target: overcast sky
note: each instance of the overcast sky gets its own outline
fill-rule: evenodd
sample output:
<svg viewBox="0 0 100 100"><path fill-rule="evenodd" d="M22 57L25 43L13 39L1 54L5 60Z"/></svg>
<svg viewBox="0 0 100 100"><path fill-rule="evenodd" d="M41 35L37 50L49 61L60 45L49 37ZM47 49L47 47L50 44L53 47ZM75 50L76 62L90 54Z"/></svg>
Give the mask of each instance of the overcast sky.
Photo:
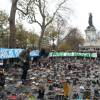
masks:
<svg viewBox="0 0 100 100"><path fill-rule="evenodd" d="M71 8L72 8L74 13L74 14L71 15L70 24L73 26L78 27L84 34L84 31L88 25L88 22L89 12L91 12L93 16L93 23L97 30L100 30L100 0L72 0L71 5L70 9ZM10 0L0 0L0 9L2 9L6 11L8 14L10 11L10 5L11 7L10 2Z"/></svg>

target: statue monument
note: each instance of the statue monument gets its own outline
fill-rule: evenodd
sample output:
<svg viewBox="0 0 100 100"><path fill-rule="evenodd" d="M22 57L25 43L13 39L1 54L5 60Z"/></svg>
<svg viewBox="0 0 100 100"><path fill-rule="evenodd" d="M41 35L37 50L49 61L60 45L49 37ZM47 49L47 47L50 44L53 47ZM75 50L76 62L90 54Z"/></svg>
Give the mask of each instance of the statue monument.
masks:
<svg viewBox="0 0 100 100"><path fill-rule="evenodd" d="M87 50L91 51L91 50L95 51L96 50L100 50L100 39L98 37L95 26L93 24L93 18L92 13L89 13L88 24L88 25L85 30L86 38L84 43L81 47L80 45L80 50L86 50L87 52Z"/></svg>
<svg viewBox="0 0 100 100"><path fill-rule="evenodd" d="M92 17L92 13L89 14L89 18L88 22L90 27L93 26Z"/></svg>
<svg viewBox="0 0 100 100"><path fill-rule="evenodd" d="M89 13L89 17L88 22L89 26L87 27L85 31L86 35L86 39L89 44L90 42L90 45L95 45L96 39L96 30L93 24L93 18L92 13Z"/></svg>

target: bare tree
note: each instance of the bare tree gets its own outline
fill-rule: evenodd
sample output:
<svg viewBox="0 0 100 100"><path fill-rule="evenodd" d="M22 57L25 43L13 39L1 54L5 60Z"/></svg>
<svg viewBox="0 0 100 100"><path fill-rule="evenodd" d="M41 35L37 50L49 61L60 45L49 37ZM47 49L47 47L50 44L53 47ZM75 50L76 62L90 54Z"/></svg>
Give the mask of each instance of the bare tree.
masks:
<svg viewBox="0 0 100 100"><path fill-rule="evenodd" d="M64 35L66 28L66 18L65 20L62 16L58 15L60 16L57 16L56 21L56 25L57 29L56 29L58 34L57 35L57 49L59 49L59 43L62 35Z"/></svg>
<svg viewBox="0 0 100 100"><path fill-rule="evenodd" d="M16 12L17 10L21 11L23 11L17 8L18 1L21 1L19 0L11 0L12 5L11 8L9 21L10 29L10 37L9 41L10 39L9 44L10 49L11 48L16 47L16 29L15 20ZM22 12L26 15L28 14L28 6L31 0L29 0L26 6L26 10L25 8L26 12ZM24 1L26 0L22 0Z"/></svg>
<svg viewBox="0 0 100 100"><path fill-rule="evenodd" d="M9 43L9 47L12 48L16 46L16 36L15 38L16 33L15 20L16 11L17 5L18 0L12 0L12 4L11 8L9 21L10 27L10 37L9 41L10 39Z"/></svg>
<svg viewBox="0 0 100 100"><path fill-rule="evenodd" d="M69 32L65 38L66 42L66 44L69 44L71 48L70 49L74 50L78 50L79 49L79 45L82 45L84 42L84 38L83 38L81 33L79 29L75 28L71 28L69 31Z"/></svg>
<svg viewBox="0 0 100 100"><path fill-rule="evenodd" d="M46 0L31 0L31 3L28 8L28 14L29 15L25 16L26 14L23 12L24 8L23 6L22 11L20 9L22 16L22 18L26 17L28 19L29 23L37 23L41 28L41 32L39 42L39 48L41 48L41 42L47 26L53 21L56 15L58 15L58 12L65 9L62 8L64 8L64 4L69 0L65 0L59 1L61 0L58 1L59 3L53 12L52 17L48 10L47 7L48 9L48 1ZM24 2L23 1L19 3L19 6L22 7L23 3L25 4L25 2ZM40 18L37 18L37 15L40 15Z"/></svg>
<svg viewBox="0 0 100 100"><path fill-rule="evenodd" d="M47 26L45 33L45 35L49 37L49 41L53 42L52 46L53 45L55 45L54 42L56 42L56 50L60 49L59 48L59 44L62 37L65 37L63 36L65 32L66 27L65 29L66 25L66 21L63 17L62 19L62 16L58 15L60 16L56 16L56 18L52 21L54 22L50 23L51 24Z"/></svg>
<svg viewBox="0 0 100 100"><path fill-rule="evenodd" d="M41 32L39 42L39 48L41 48L41 43L43 36L45 32L46 27L53 21L56 15L58 15L59 11L63 10L67 11L65 10L69 10L70 9L66 9L68 8L63 5L69 0L62 0L56 1L60 3L58 5L55 9L52 15L53 16L49 16L51 15L47 9L48 8L48 4L47 0L12 0L12 4L11 9L9 21L10 23L10 46L11 48L16 46L16 35L15 37L16 33L15 20L16 11L19 10L17 11L21 12L20 14L23 19L26 18L28 19L29 23L37 23L41 28ZM41 18L37 18L37 15L39 14Z"/></svg>

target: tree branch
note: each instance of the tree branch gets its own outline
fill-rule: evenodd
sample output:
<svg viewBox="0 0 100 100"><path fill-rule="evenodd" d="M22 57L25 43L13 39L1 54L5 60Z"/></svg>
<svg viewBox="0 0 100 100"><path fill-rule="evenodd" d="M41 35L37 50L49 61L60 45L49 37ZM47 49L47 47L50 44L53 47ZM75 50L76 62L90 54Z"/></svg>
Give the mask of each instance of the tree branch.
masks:
<svg viewBox="0 0 100 100"><path fill-rule="evenodd" d="M59 4L57 8L53 14L52 18L49 20L45 26L45 27L49 25L53 20L58 11L61 7L66 1L67 0L63 0L63 2Z"/></svg>
<svg viewBox="0 0 100 100"><path fill-rule="evenodd" d="M25 12L17 7L17 11L18 10L25 15L28 15L28 10Z"/></svg>
<svg viewBox="0 0 100 100"><path fill-rule="evenodd" d="M38 24L39 24L40 27L42 27L41 23L40 23L36 20L32 21Z"/></svg>
<svg viewBox="0 0 100 100"><path fill-rule="evenodd" d="M36 20L35 15L33 15L33 17L28 18L32 20L30 20L31 22L32 24L33 22L36 23L41 27L42 27L41 23L40 22ZM34 16L34 20L33 18Z"/></svg>
<svg viewBox="0 0 100 100"><path fill-rule="evenodd" d="M28 15L29 13L29 6L32 2L32 0L28 0L30 1L27 3L26 12L25 12L17 7L17 11L18 10L25 15Z"/></svg>
<svg viewBox="0 0 100 100"><path fill-rule="evenodd" d="M46 1L44 0L43 0L44 2L43 10L43 14L45 13L45 9L46 5L45 7L46 3L45 5Z"/></svg>
<svg viewBox="0 0 100 100"><path fill-rule="evenodd" d="M41 0L37 1L39 2L39 7L38 5L40 13L42 16L43 18L44 16L44 12L43 14L42 9Z"/></svg>

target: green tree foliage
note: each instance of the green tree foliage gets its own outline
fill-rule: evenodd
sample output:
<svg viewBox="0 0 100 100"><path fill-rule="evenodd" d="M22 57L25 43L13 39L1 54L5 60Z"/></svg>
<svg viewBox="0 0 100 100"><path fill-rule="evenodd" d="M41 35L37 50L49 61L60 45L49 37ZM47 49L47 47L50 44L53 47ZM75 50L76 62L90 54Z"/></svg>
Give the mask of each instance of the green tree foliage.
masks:
<svg viewBox="0 0 100 100"><path fill-rule="evenodd" d="M71 50L71 45L67 44L66 43L65 41L63 42L62 43L58 45L58 51L62 51Z"/></svg>
<svg viewBox="0 0 100 100"><path fill-rule="evenodd" d="M1 11L0 9L0 47L8 47L8 42L9 36L8 38L9 34L9 31L8 28L9 30L8 25L8 15L4 12L6 11Z"/></svg>
<svg viewBox="0 0 100 100"><path fill-rule="evenodd" d="M28 39L27 39L30 46L31 46L35 49L39 47L38 46L39 36L33 32L29 32L28 35Z"/></svg>
<svg viewBox="0 0 100 100"><path fill-rule="evenodd" d="M34 35L34 31L33 33L31 32L26 31L23 26L24 25L18 24L16 28L17 29L16 38L17 42L16 40L17 44L16 42L17 46L17 47L24 48L28 47L26 46L31 46L36 48L38 43L39 36L35 34Z"/></svg>
<svg viewBox="0 0 100 100"><path fill-rule="evenodd" d="M20 25L16 27L17 32L16 33L16 41L17 47L24 48L28 47L27 46L27 40L28 36L27 38L27 33L23 27L24 26Z"/></svg>
<svg viewBox="0 0 100 100"><path fill-rule="evenodd" d="M58 49L59 41L59 39L60 41L62 37L66 28L65 29L66 25L64 20L59 14L59 17L58 15L54 21L53 19L53 21L46 29L45 35L46 35L51 43L52 47L55 47L56 46L56 51ZM55 43L56 41L56 44Z"/></svg>
<svg viewBox="0 0 100 100"><path fill-rule="evenodd" d="M55 41L57 41L58 33L55 27L51 24L51 25L48 26L45 33L45 36L49 38L48 39L50 47L53 47L50 49L54 49L56 45L55 46Z"/></svg>
<svg viewBox="0 0 100 100"><path fill-rule="evenodd" d="M53 25L49 25L46 30L45 32L45 36L46 36L50 39L48 40L54 42L56 40L58 32L57 34L57 32L54 26Z"/></svg>
<svg viewBox="0 0 100 100"><path fill-rule="evenodd" d="M5 12L5 11L0 10L0 26L3 25L1 26L6 26L8 22L8 16Z"/></svg>

